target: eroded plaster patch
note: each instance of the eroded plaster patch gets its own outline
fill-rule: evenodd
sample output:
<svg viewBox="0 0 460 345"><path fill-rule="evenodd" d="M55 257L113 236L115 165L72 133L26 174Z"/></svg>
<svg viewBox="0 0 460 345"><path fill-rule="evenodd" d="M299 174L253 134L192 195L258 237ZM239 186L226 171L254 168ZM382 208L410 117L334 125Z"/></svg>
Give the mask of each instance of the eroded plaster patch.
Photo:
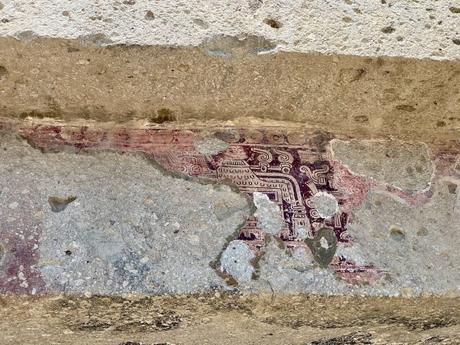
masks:
<svg viewBox="0 0 460 345"><path fill-rule="evenodd" d="M230 275L237 280L239 284L248 284L251 280L254 272L254 268L250 262L255 258L255 255L244 241L238 240L234 240L229 243L227 247L222 254L220 261L221 267L225 273Z"/></svg>
<svg viewBox="0 0 460 345"><path fill-rule="evenodd" d="M254 192L253 197L254 203L257 209L254 214L257 219L260 229L270 234L274 235L278 235L285 225L285 221L282 215L281 209L277 203L270 200L267 194L259 192Z"/></svg>
<svg viewBox="0 0 460 345"><path fill-rule="evenodd" d="M440 217L450 218L452 214L439 212L438 208L443 207L458 216L458 196L453 177L431 187L423 203L401 198L403 191L390 188L383 192L378 185L365 182L366 178L353 175L327 152L327 139L312 132L301 144L289 140L299 137L279 129L260 129L216 128L208 132L229 146L215 155L205 155L196 150L194 139L200 136L199 130L192 131L163 128L127 128L120 126L111 129L38 124L24 126L18 131L35 146L46 151L58 151L71 146L77 152L97 152L108 148L125 153L141 152L152 157L171 172L228 183L234 187L214 186L216 197L212 202L206 194L206 207L190 213L190 224L183 224L184 198L169 181L168 198L161 194L161 200L179 203L169 209L162 208L145 219L131 211L128 222L108 224L112 235L111 250L100 251L91 268L99 276L112 252L117 259L117 274L126 274L119 291L131 290L135 287L142 289L146 280L151 293L183 291L178 288L185 285L193 291L225 285L213 269L202 271L205 260L191 261L188 266L175 255L177 248L188 253L185 258L202 258L204 240L221 245L215 256L207 264L223 259L214 269L223 271L242 283L240 287L258 291L268 288L277 291L382 294L399 294L401 288L410 288L415 284L429 292L440 293L454 287L452 279L439 283L417 280L411 285L413 270L403 267L405 255L413 255L407 247L414 237L424 243L429 239L431 244L441 241L435 234L444 229L441 223L429 224ZM273 237L267 235L256 216L248 214L237 224L234 217L244 212L238 205L247 205L247 199L236 193L229 193L236 187L249 197L267 204L272 216L282 215L282 229ZM226 238L207 227L198 233L186 229L207 222L200 216L211 213L217 222L232 222L233 226L243 224L238 234L232 233ZM336 199L339 207L330 219L319 213L312 199L319 193L329 193L328 200ZM68 260L89 249L75 238L62 249L62 259ZM80 194L68 190L56 194L48 191L47 195L78 195L78 199L63 213L50 213L50 217L58 217L86 206ZM235 263L228 251L233 240L247 254L247 259ZM94 229L84 235L103 249L105 235ZM405 248L395 254L398 258L391 262L386 260L386 246ZM121 252L126 237L137 248L128 255ZM163 250L147 255L142 251L145 245L156 246L157 241ZM166 232L168 228L181 244L170 248ZM395 204L374 200L369 196L381 192ZM156 183L136 187L144 193L155 189ZM188 181L191 195L206 192L196 190L196 182ZM455 232L447 235L454 240L442 242L448 248L458 240ZM137 181L137 175L129 173L129 181L116 184L118 189L128 182ZM151 172L154 176L146 177L147 165L139 174L143 178L156 178L158 171ZM157 207L152 198L147 198L145 208ZM116 167L109 173L116 176L126 168ZM432 253L451 260L449 252L445 250L440 253ZM195 284L195 277L214 277ZM91 227L91 221L78 220L85 227ZM450 260L444 268L448 271L454 269ZM428 276L430 267L418 267ZM74 277L74 281L84 286L84 280ZM54 275L58 284L63 275ZM424 218L417 213L422 206ZM123 207L120 200L113 208ZM186 273L175 266L187 267ZM448 230L455 231L454 221ZM132 266L132 262L140 263L137 268ZM222 285L213 285L214 278ZM162 218L170 213L168 220ZM412 223L405 221L408 216ZM154 231L157 226L162 230Z"/></svg>
<svg viewBox="0 0 460 345"><path fill-rule="evenodd" d="M337 199L331 194L326 192L318 192L311 198L311 202L322 218L328 219L332 217L339 211Z"/></svg>
<svg viewBox="0 0 460 345"><path fill-rule="evenodd" d="M99 294L189 292L225 287L224 283L209 265L220 253L227 239L250 214L248 200L242 195L229 188L190 181L166 174L140 155L101 152L94 155L60 153L44 154L24 143L13 140L0 153L0 183L3 187L0 202L0 236L0 241L6 244L0 271L0 291L42 291L41 279L47 292L60 291ZM79 197L62 209L62 203L48 204L48 195L75 195ZM216 214L212 209L225 200L225 208ZM18 205L14 211L8 207L14 200ZM30 189L28 194L17 194L17 190Z"/></svg>
<svg viewBox="0 0 460 345"><path fill-rule="evenodd" d="M202 136L197 138L193 142L194 146L197 151L204 155L216 155L224 151L228 148L228 144L224 141L217 138L211 136L211 137Z"/></svg>
<svg viewBox="0 0 460 345"><path fill-rule="evenodd" d="M433 165L428 152L427 147L424 143L411 143L394 140L380 141L350 141L332 140L331 145L334 159L338 160L353 172L373 180L399 188L412 191L420 191L428 188L430 184L434 170Z"/></svg>

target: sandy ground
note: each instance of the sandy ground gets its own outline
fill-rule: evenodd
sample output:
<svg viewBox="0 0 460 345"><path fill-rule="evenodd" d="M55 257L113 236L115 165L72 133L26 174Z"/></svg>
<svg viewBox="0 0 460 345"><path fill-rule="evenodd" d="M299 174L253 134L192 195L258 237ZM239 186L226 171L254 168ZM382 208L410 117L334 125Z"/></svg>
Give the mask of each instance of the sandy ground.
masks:
<svg viewBox="0 0 460 345"><path fill-rule="evenodd" d="M330 297L292 295L288 296L260 296L224 295L217 293L213 295L196 295L149 297L131 297L5 296L0 297L0 345L51 344L119 345L188 344L329 344L460 344L460 298L437 298L429 297L413 299L391 298Z"/></svg>

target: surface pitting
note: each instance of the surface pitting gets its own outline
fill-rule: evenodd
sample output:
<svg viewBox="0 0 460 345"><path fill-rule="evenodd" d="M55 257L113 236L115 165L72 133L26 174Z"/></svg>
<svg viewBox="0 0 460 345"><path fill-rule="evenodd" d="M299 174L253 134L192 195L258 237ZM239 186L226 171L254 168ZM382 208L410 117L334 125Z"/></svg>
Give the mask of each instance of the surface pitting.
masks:
<svg viewBox="0 0 460 345"><path fill-rule="evenodd" d="M18 130L31 144L45 152L71 149L77 153L97 153L88 172L100 171L99 164L110 165L109 161L119 162L110 173L120 175L121 180L100 184L101 202L118 211L129 205L136 209L139 201L107 201L107 188L124 189L127 198L160 186L165 172L159 172L155 166L140 166L135 174L142 182L139 187L137 178L127 183L123 170L139 166L139 158L125 153L141 153L153 159L168 171L179 174L167 183L171 200L177 200L176 210L164 209L151 213L158 206L156 197L146 198L139 213L140 218L131 222L119 224L117 219L108 219L105 234L90 220L66 219L69 229L86 230L85 236L64 234L61 239L46 239L50 228L62 222L59 217L70 208L81 205L80 196L63 211L38 222L47 229L38 244L41 248L41 260L52 261L56 258L54 241L67 242L67 248L59 254L68 263L56 277L74 270L78 254L82 265L88 256L88 245L79 245L79 239L99 244L87 275L105 277L91 284L74 275L61 284L46 286L52 290L114 293L126 291L137 291L151 293L172 292L185 281L184 292L213 288L229 288L222 279L222 274L230 275L244 288L257 291L274 289L279 291L340 293L353 291L371 294L397 294L403 289L417 293L424 291L439 293L456 288L455 253L449 251L449 246L459 242L455 224L449 229L440 232L451 237L449 243L433 247L425 237L411 235L419 228L429 229L430 241L437 241L437 217L448 223L459 212L458 197L454 188L443 189L444 178L448 178L450 184L455 184L458 178L454 168L446 170L445 165L456 162L444 151L436 164L452 174L448 177L435 175L429 189L421 191L392 187L389 180L382 183L364 175L355 175L332 155L328 143L320 133L309 133L302 142L291 143L289 133L272 128L257 129L216 128L206 134L212 133L211 142L220 142L219 150L201 153L196 148L196 138L202 138L201 129L133 128L118 126L109 130L102 127L28 124ZM199 199L189 213L183 213L183 177L200 178L188 182L190 188L205 188L201 181L214 181L216 193L223 193L221 198L213 199L199 189L190 194ZM284 220L280 230L270 231L270 219L262 226L257 222L265 206L267 214ZM228 242L247 247L254 254L233 261ZM199 212L208 215L211 209L216 220L211 220L208 229L195 229L203 221L191 221L190 216ZM176 253L186 250L195 260L180 275L174 265L183 265ZM259 209L252 215L242 195L268 198L266 204L255 201ZM404 237L391 243L390 225L404 227ZM186 279L202 274L203 266L207 266L204 284L193 285ZM36 271L51 278L50 262L42 263ZM211 229L222 221L230 226L224 235ZM373 197L379 193L395 203L377 211L384 199ZM405 252L412 258L404 266L398 257L388 257L387 250L404 259ZM79 154L59 153L66 159L89 159ZM124 154L104 158L102 151L108 149ZM335 234L336 243L329 238L318 236L326 231ZM150 173L158 182L150 186L144 180ZM434 277L429 282L413 278L415 274ZM211 239L213 244L212 255L202 246ZM242 194L227 198L233 192L226 184L236 187ZM424 217L417 216L417 209L421 204L426 211ZM65 188L58 191L63 195L77 195L71 190ZM444 205L455 212L440 212L436 207ZM422 267L416 263L424 257L427 265ZM78 211L86 218L89 210L84 208ZM171 219L163 220L163 212L170 213ZM370 216L369 212L380 212L380 218ZM221 272L213 272L209 265L217 261L213 268ZM337 204L324 205L330 199ZM443 270L433 269L438 265L444 266ZM328 198L318 202L318 196ZM55 225L49 223L53 216Z"/></svg>
<svg viewBox="0 0 460 345"><path fill-rule="evenodd" d="M460 38L458 34L458 2L452 0L440 1L420 0L409 3L392 0L376 1L344 1L322 0L299 1L266 0L262 1L235 0L225 4L203 0L174 1L158 0L154 3L143 0L58 2L50 0L20 1L2 0L0 35L13 36L28 42L38 36L78 39L89 45L112 45L116 44L135 45L206 46L208 41L228 37L236 39L249 35L273 42L277 49L285 51L371 56L395 56L438 59L458 59ZM212 49L211 53L228 58L226 50ZM343 77L352 80L361 76L353 74Z"/></svg>

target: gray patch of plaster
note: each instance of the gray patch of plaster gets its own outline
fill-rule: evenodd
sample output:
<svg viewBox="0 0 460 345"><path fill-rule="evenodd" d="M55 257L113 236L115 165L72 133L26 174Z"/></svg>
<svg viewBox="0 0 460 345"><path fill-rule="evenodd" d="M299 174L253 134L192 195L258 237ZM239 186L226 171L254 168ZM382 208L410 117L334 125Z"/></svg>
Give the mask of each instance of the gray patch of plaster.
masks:
<svg viewBox="0 0 460 345"><path fill-rule="evenodd" d="M228 144L224 141L214 137L201 137L194 139L193 144L196 150L200 153L206 155L216 155L224 151L228 148Z"/></svg>
<svg viewBox="0 0 460 345"><path fill-rule="evenodd" d="M39 37L33 30L24 30L26 31L21 31L14 34L13 36L17 39L28 43Z"/></svg>
<svg viewBox="0 0 460 345"><path fill-rule="evenodd" d="M389 294L397 294L401 288L410 289L415 294L425 291L432 293L445 293L450 290L460 291L460 271L458 270L460 238L460 209L458 194L449 193L449 181L441 181L435 185L435 193L432 199L426 204L412 206L386 192L371 191L364 202L367 206L353 212L353 220L350 224L348 232L353 239L353 246L347 249L345 255L353 260L361 262L365 260L386 272L386 278L382 290ZM346 249L339 249L339 253L343 253Z"/></svg>
<svg viewBox="0 0 460 345"><path fill-rule="evenodd" d="M308 237L309 233L305 227L300 227L296 229L296 232L297 238L305 240L303 239L306 239Z"/></svg>
<svg viewBox="0 0 460 345"><path fill-rule="evenodd" d="M90 0L68 1L42 0L3 0L4 7L1 12L0 36L17 36L18 33L33 29L36 34L45 37L76 38L99 34L105 37L101 44L119 44L197 46L216 37L254 35L276 43L279 50L298 52L318 52L330 54L389 56L458 60L460 54L458 27L459 14L448 9L459 4L452 0L439 1L421 0L408 2L392 0L380 1L292 0L294 1L274 0L259 1L237 0L225 2L202 0L175 1L167 0L148 1L140 0L131 5L121 1L96 1Z"/></svg>
<svg viewBox="0 0 460 345"><path fill-rule="evenodd" d="M265 248L265 252L260 261L259 279L254 284L258 290L272 290L278 293L293 293L300 292L304 293L321 291L322 293L331 294L345 292L348 288L344 282L337 279L333 270L329 268L324 269L316 267L311 253L308 249L302 248L297 248L291 256L284 250L279 247L273 239Z"/></svg>
<svg viewBox="0 0 460 345"><path fill-rule="evenodd" d="M128 292L153 294L198 292L225 285L222 280L209 265L220 253L226 242L226 238L234 233L250 213L247 198L225 186L198 183L166 175L141 156L103 152L93 155L80 155L64 153L44 154L21 142L13 141L6 143L7 150L0 150L0 224L11 224L5 231L21 231L17 225L35 220L42 229L38 248L40 260L37 266L49 291L75 293L119 294ZM77 199L68 205L64 212L54 213L48 203L48 195L78 195ZM214 211L215 206L224 203L226 208L217 215ZM7 206L13 203L18 205L14 212Z"/></svg>
<svg viewBox="0 0 460 345"><path fill-rule="evenodd" d="M334 157L345 165L354 173L403 189L418 191L429 187L433 172L433 167L425 144L421 143L410 143L398 141L347 141L333 140L331 144Z"/></svg>
<svg viewBox="0 0 460 345"><path fill-rule="evenodd" d="M254 289L288 293L293 292L318 292L330 294L398 295L402 293L416 295L425 292L436 294L442 294L450 292L459 293L460 273L456 264L460 259L460 254L457 249L460 245L460 226L457 220L460 219L460 196L458 192L453 193L449 185L454 182L450 179L436 183L434 198L424 205L409 205L402 200L389 193L373 190L367 196L363 207L353 212L348 232L353 239L352 243L338 243L336 254L358 265L373 265L380 271L380 275L372 284L357 286L350 285L337 278L331 267L321 268L316 266L311 252L302 248L296 249L304 251L305 256L300 267L295 255L291 256L284 250L279 248L273 241L266 246L264 255L259 262L259 279L253 283Z"/></svg>
<svg viewBox="0 0 460 345"><path fill-rule="evenodd" d="M223 35L219 35L203 42L201 45L202 50L210 55L226 58L241 56L248 54L259 54L273 52L277 45L261 36L243 35L240 37L236 37Z"/></svg>
<svg viewBox="0 0 460 345"><path fill-rule="evenodd" d="M238 281L239 284L246 284L250 282L254 272L254 268L251 263L251 260L255 258L255 255L246 244L244 241L239 240L235 240L230 243L222 254L220 261L222 269L228 274Z"/></svg>
<svg viewBox="0 0 460 345"><path fill-rule="evenodd" d="M101 46L108 45L113 42L106 36L106 35L98 33L93 34L83 35L78 38L82 45L93 46Z"/></svg>
<svg viewBox="0 0 460 345"><path fill-rule="evenodd" d="M348 244L338 243L336 253L337 256L342 257L360 266L365 266L363 265L369 264L363 256L362 245L358 243Z"/></svg>
<svg viewBox="0 0 460 345"><path fill-rule="evenodd" d="M310 200L313 206L317 211L322 218L328 219L332 217L333 215L337 213L338 209L338 203L336 198L332 194L325 192L317 192Z"/></svg>
<svg viewBox="0 0 460 345"><path fill-rule="evenodd" d="M269 234L276 235L280 232L283 227L285 223L284 219L282 216L280 208L277 203L271 201L267 195L259 192L254 192L253 197L254 203L257 209L254 214L258 221L258 227Z"/></svg>

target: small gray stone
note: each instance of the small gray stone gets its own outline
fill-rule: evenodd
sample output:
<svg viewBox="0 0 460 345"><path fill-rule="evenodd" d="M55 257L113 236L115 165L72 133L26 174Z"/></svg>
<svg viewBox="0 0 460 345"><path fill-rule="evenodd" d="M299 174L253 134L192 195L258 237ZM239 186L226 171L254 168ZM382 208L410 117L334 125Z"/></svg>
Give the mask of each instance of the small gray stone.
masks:
<svg viewBox="0 0 460 345"><path fill-rule="evenodd" d="M251 263L251 260L255 258L255 255L245 243L244 241L239 240L231 241L225 250L222 254L220 262L221 264L221 268L228 274L238 281L239 284L246 284L251 281L254 268Z"/></svg>
<svg viewBox="0 0 460 345"><path fill-rule="evenodd" d="M296 232L297 238L301 239L305 239L307 238L309 233L305 227L300 227L296 229ZM308 228L310 228L309 226Z"/></svg>
<svg viewBox="0 0 460 345"><path fill-rule="evenodd" d="M326 219L330 218L337 213L338 209L338 203L336 199L332 194L325 192L317 192L310 200L311 202L321 217Z"/></svg>

